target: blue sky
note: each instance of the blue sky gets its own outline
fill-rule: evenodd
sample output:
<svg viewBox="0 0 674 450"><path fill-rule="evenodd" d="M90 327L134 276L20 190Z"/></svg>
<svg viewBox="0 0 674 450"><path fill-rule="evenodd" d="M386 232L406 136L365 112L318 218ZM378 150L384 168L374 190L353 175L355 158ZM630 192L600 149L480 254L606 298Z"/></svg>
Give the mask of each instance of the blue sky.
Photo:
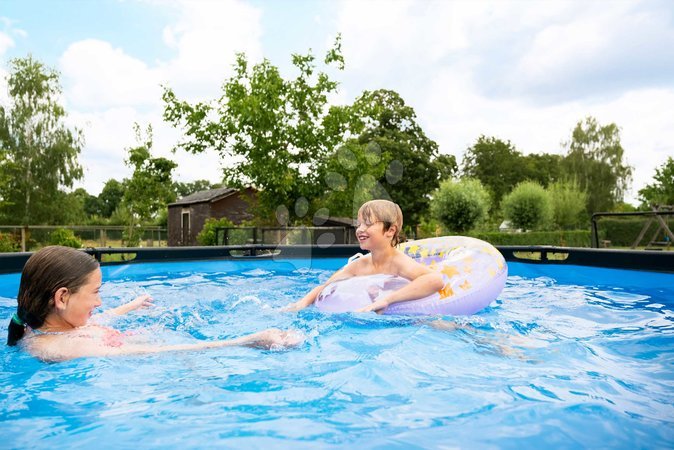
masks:
<svg viewBox="0 0 674 450"><path fill-rule="evenodd" d="M635 168L633 188L627 199L633 201L639 188L651 181L655 168L674 154L674 3L667 0L597 1L434 1L426 0L358 1L132 0L72 1L0 0L0 76L5 77L9 58L30 54L60 71L64 98L70 122L83 130L87 142L80 159L86 169L82 185L91 193L98 193L106 180L130 175L123 163L126 148L134 144L132 123L152 124L155 131L155 153L174 158L180 165L177 178L186 181L202 178L218 181L222 169L218 154L196 156L169 152L180 136L161 121L160 83L172 86L180 98L199 100L217 98L221 83L229 75L235 52L243 51L254 61L266 57L287 72L291 53L305 53L309 48L320 57L338 33L342 33L346 70L333 75L342 85L332 102L349 103L365 89L395 89L415 110L427 134L439 143L441 153L454 154L460 162L464 150L483 134L510 140L522 153L562 153L576 122L591 114L603 124L614 122L619 125L628 163ZM5 82L0 80L0 102L7 99Z"/></svg>

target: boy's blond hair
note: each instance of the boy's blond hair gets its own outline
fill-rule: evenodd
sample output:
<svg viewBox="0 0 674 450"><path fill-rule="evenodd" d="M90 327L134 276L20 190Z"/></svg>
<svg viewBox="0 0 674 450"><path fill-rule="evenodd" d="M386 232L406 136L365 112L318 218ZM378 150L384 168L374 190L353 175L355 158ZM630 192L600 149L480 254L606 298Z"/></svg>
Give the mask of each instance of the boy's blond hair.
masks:
<svg viewBox="0 0 674 450"><path fill-rule="evenodd" d="M386 200L372 200L365 203L361 206L358 212L358 216L363 218L364 221L371 223L381 221L384 225L384 231L387 231L392 225L396 225L396 231L391 240L391 246L395 247L401 240L401 232L403 224L403 215L400 207L396 203Z"/></svg>

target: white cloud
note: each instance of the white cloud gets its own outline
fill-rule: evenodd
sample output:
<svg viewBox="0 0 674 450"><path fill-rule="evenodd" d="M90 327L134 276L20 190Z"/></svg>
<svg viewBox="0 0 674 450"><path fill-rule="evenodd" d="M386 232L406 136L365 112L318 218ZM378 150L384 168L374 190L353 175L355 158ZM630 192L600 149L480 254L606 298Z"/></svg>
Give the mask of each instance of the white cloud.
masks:
<svg viewBox="0 0 674 450"><path fill-rule="evenodd" d="M238 0L228 0L216 2L192 1L186 0L175 3L175 7L179 10L180 21L166 27L163 32L164 43L177 52L175 58L158 64L163 73L163 82L168 82L182 97L195 98L203 97L212 98L216 96L223 80L231 74L236 52L244 52L252 62L262 58L261 38L262 34L261 17L262 11Z"/></svg>
<svg viewBox="0 0 674 450"><path fill-rule="evenodd" d="M344 49L349 79L345 84L355 91L384 87L398 91L416 111L420 122L429 135L439 143L442 152L454 154L460 162L464 151L481 133L509 140L524 153L562 153L562 141L568 140L575 123L591 114L602 124L614 122L621 127L627 162L635 167L633 189L627 200L634 201L638 190L651 180L655 167L674 152L674 110L674 84L669 76L674 68L674 29L670 23L671 9L667 3L639 2L611 2L611 7L595 2L516 2L491 1L412 2L346 2L342 3L337 23L344 36Z"/></svg>
<svg viewBox="0 0 674 450"><path fill-rule="evenodd" d="M129 56L123 50L103 41L89 39L71 44L60 58L60 65L65 83L66 93L72 107L84 110L97 110L110 107L156 105L161 97L158 73L139 60Z"/></svg>
<svg viewBox="0 0 674 450"><path fill-rule="evenodd" d="M220 2L182 1L167 3L157 3L157 7L175 9L178 21L163 29L164 43L176 52L171 60L145 62L128 55L125 50L104 41L89 39L72 43L61 57L60 62L72 122L83 125L86 143L80 159L85 168L84 186L90 193L98 193L109 178L121 179L130 175L130 170L124 166L125 149L135 144L132 127L136 121L144 128L148 123L154 127L154 155L169 157L180 165L174 174L176 179L183 181L206 179L216 182L223 179L220 156L213 153L194 155L179 151L174 154L170 151L180 139L179 133L162 122L161 84L165 84L173 88L179 98L191 101L216 98L221 94L220 85L231 71L236 52L245 52L250 60L260 59L262 54L260 40L262 33L260 11L240 1L229 0Z"/></svg>

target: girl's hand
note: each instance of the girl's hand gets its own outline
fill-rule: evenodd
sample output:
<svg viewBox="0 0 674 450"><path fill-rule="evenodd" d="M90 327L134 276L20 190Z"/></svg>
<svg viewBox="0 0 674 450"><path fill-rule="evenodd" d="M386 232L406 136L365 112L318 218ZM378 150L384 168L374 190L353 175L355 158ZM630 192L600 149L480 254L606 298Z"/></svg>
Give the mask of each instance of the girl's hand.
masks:
<svg viewBox="0 0 674 450"><path fill-rule="evenodd" d="M154 301L150 295L144 294L122 306L128 307L126 313L137 309L141 309L148 308L152 306Z"/></svg>
<svg viewBox="0 0 674 450"><path fill-rule="evenodd" d="M251 347L265 349L279 349L283 348L296 347L304 340L301 334L295 331L283 331L275 328L271 328L248 336L245 345Z"/></svg>
<svg viewBox="0 0 674 450"><path fill-rule="evenodd" d="M150 295L144 294L131 301L116 308L107 311L107 312L118 315L122 315L134 310L144 308L148 308L153 306L153 300Z"/></svg>
<svg viewBox="0 0 674 450"><path fill-rule="evenodd" d="M293 312L298 311L304 308L304 306L300 303L302 302L293 302L295 303L290 303L280 309L281 312Z"/></svg>

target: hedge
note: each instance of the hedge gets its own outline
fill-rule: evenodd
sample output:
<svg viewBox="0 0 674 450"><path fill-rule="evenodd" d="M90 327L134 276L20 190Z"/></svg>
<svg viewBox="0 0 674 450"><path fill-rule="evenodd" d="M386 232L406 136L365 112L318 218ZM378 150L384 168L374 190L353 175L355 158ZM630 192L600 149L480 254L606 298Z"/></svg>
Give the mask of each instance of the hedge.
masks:
<svg viewBox="0 0 674 450"><path fill-rule="evenodd" d="M483 232L468 233L467 235L486 241L494 245L546 245L568 247L591 247L591 232L588 230L581 230L565 231L561 230L559 231L536 231L517 233Z"/></svg>

